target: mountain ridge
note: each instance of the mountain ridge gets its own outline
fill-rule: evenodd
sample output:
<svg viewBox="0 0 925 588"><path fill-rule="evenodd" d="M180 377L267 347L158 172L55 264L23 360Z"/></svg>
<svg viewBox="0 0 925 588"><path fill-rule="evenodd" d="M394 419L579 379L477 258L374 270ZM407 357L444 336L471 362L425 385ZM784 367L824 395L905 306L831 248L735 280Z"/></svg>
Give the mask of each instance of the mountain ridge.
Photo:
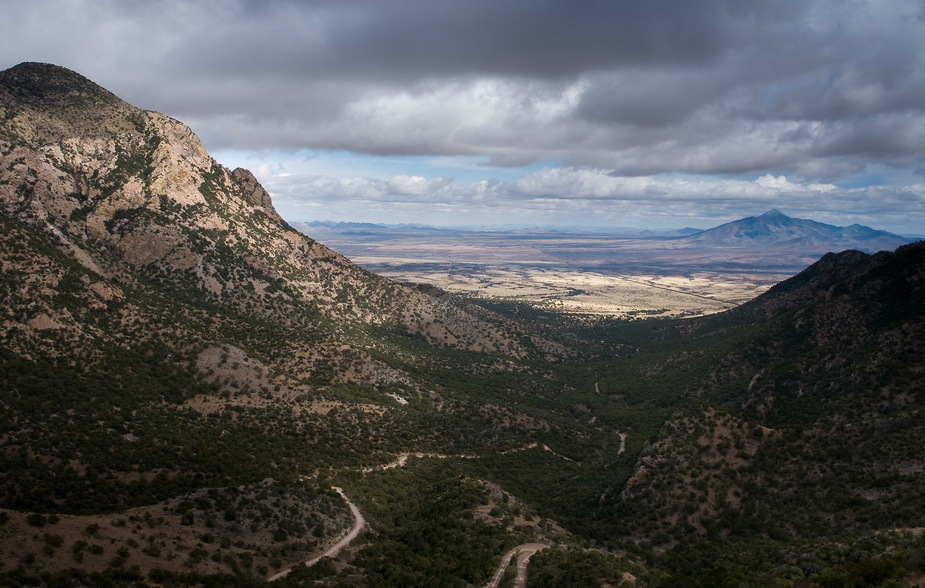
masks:
<svg viewBox="0 0 925 588"><path fill-rule="evenodd" d="M227 170L212 159L190 128L164 115L134 108L75 72L44 64L22 64L0 74L4 174L0 182L0 201L8 213L54 233L82 260L106 251L128 267L172 282L179 292L218 303L269 309L292 320L291 299L320 308L333 319L374 324L386 316L433 342L479 349L496 344L516 354L526 353L521 344L484 321L485 311L460 304L446 305L419 290L388 282L359 268L335 252L293 230L275 211L270 196L247 169ZM83 124L82 103L90 101L106 120L104 124ZM231 258L245 261L230 275L224 266ZM93 110L88 121L99 115Z"/></svg>
<svg viewBox="0 0 925 588"><path fill-rule="evenodd" d="M720 225L684 238L679 241L683 247L711 247L734 248L769 247L782 249L833 250L859 249L868 253L894 249L913 240L891 233L857 224L846 227L840 227L806 219L792 218L775 209L756 217L748 217Z"/></svg>

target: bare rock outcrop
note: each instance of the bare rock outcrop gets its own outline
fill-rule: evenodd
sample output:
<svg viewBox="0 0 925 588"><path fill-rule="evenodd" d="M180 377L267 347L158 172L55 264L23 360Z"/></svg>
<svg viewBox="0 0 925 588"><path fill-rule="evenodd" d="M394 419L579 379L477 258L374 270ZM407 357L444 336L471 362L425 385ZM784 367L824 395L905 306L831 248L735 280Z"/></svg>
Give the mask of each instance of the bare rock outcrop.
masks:
<svg viewBox="0 0 925 588"><path fill-rule="evenodd" d="M114 282L113 288L141 281L176 298L219 307L312 335L277 358L281 367L304 376L335 371L334 378L380 381L383 375L369 373L368 365L376 365L362 348L366 345L344 340L343 332L353 325L402 331L438 346L524 358L531 353L544 356L568 354L568 350L543 340L522 326L444 294L425 291L375 276L291 228L275 211L271 197L250 171L240 168L231 171L213 160L193 130L164 114L137 109L77 73L49 64L24 63L0 73L0 209L7 217L54 236L54 240L83 266ZM386 380L412 384L403 374L391 373ZM52 324L44 319L36 319L35 325Z"/></svg>

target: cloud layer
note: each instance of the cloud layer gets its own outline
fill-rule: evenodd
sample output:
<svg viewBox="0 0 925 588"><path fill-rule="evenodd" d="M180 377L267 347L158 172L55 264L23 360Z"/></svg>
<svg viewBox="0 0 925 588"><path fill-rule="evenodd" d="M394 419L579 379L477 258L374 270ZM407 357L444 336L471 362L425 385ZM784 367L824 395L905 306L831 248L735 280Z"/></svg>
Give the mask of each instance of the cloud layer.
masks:
<svg viewBox="0 0 925 588"><path fill-rule="evenodd" d="M689 200L687 189L703 189L707 201L724 185L717 174L756 187L756 177L784 175L802 186L830 183L853 187L856 182L885 185L865 195L914 193L925 168L925 9L919 0L647 0L507 0L186 0L34 0L28 3L0 0L5 17L0 24L0 45L7 67L23 60L56 62L81 72L138 106L163 111L190 124L212 149L269 150L340 150L376 156L482 156L490 166L517 166L554 161L543 182L531 175L504 190L512 198L549 197L627 200L662 198L673 203ZM440 177L426 180L411 170L404 177L382 178L389 194L413 197L469 190ZM704 175L704 185L645 180L665 174ZM923 216L921 200L911 199L907 213ZM746 192L731 191L724 198L748 198Z"/></svg>
<svg viewBox="0 0 925 588"><path fill-rule="evenodd" d="M916 233L921 229L914 218L910 224L908 211L925 206L925 183L894 187L841 188L831 184L803 184L789 181L786 177L767 174L752 181L688 175L618 177L604 170L551 167L532 172L514 181L481 181L466 185L455 183L451 179L396 176L387 181L361 177L337 178L316 175L264 173L264 181L282 215L297 220L326 219L389 223L420 222L441 225L537 224L546 225L692 227L707 228L748 215L757 215L776 207L793 216L843 225L858 223ZM414 211L415 217L409 220L408 211Z"/></svg>

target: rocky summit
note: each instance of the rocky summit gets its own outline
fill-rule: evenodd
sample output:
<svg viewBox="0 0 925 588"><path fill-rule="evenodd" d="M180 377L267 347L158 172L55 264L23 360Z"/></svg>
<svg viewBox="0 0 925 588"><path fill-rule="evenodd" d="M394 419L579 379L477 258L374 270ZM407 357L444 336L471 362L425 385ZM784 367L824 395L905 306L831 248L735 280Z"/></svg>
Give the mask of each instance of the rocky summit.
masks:
<svg viewBox="0 0 925 588"><path fill-rule="evenodd" d="M228 170L214 161L190 128L164 115L135 108L80 75L57 66L25 63L0 74L0 167L0 203L8 217L49 236L88 272L85 287L66 294L98 299L93 288L118 294L127 278L137 288L138 280L198 305L215 304L239 312L250 312L288 328L313 329L318 341L279 353L308 377L319 360L339 366L337 378L375 381L385 371L363 351L347 360L329 334L319 331L311 315L338 323L341 330L350 325L389 325L437 344L476 351L495 350L519 357L538 348L485 319L485 311L384 280L362 270L341 256L291 229L276 213L269 195L247 169ZM82 332L91 327L48 306L41 313L49 322ZM26 343L9 341L9 348L19 348Z"/></svg>

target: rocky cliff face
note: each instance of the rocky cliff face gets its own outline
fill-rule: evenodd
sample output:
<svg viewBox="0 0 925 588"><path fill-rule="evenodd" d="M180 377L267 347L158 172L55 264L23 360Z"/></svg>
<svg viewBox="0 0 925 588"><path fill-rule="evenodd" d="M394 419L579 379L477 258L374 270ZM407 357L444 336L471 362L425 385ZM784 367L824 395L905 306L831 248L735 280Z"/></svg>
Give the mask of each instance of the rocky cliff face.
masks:
<svg viewBox="0 0 925 588"><path fill-rule="evenodd" d="M432 344L518 356L544 349L557 351L520 328L483 311L369 274L339 255L290 228L275 211L269 194L247 169L228 170L213 160L195 134L185 125L163 114L137 109L78 74L53 65L25 63L0 73L0 211L11 221L42 233L97 278L89 281L113 292L128 287L165 294L201 309L219 307L272 322L281 328L313 333L310 341L279 350L279 361L302 376L312 376L323 363L325 373L337 379L374 379L383 372L364 352L344 352L365 344L344 335L350 329L368 338L368 327L385 328L419 336ZM58 309L47 306L43 324L69 325ZM8 259L9 269L27 269ZM93 331L81 323L75 330Z"/></svg>
<svg viewBox="0 0 925 588"><path fill-rule="evenodd" d="M2 106L2 178L0 182L0 201L8 214L36 225L53 225L76 243L105 245L121 261L139 267L161 261L184 270L196 264L182 233L191 230L231 231L235 219L266 217L269 222L259 222L263 233L275 232L281 221L266 194L249 173L231 174L212 160L201 143L188 127L162 114L138 110L73 72L44 64L24 64L0 74L0 102Z"/></svg>

